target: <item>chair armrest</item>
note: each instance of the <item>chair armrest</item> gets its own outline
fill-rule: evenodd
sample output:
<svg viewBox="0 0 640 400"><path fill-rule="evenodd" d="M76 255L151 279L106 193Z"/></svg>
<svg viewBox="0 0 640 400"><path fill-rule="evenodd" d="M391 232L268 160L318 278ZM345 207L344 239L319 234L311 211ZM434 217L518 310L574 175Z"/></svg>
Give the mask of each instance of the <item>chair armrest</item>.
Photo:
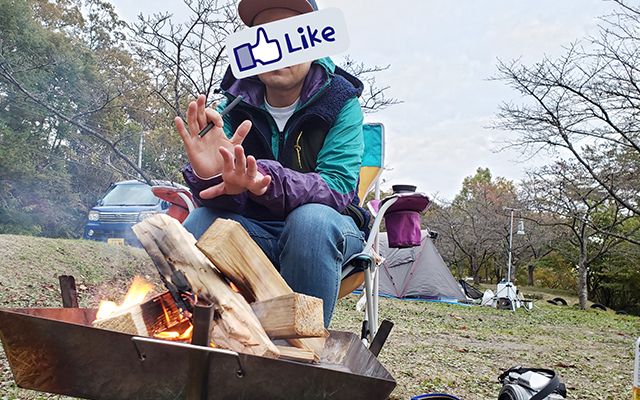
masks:
<svg viewBox="0 0 640 400"><path fill-rule="evenodd" d="M186 209L190 212L194 210L197 207L193 199L192 195L187 188L178 186L154 185L156 186L152 186L152 191L155 196L170 203Z"/></svg>

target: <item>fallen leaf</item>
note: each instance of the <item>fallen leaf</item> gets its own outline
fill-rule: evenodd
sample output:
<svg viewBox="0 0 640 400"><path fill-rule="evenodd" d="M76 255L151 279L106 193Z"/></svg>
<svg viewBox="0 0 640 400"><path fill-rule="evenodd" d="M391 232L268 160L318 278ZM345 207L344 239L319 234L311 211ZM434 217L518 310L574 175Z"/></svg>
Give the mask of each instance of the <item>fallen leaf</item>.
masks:
<svg viewBox="0 0 640 400"><path fill-rule="evenodd" d="M555 364L555 366L563 368L575 368L575 364L567 364L560 362L559 362Z"/></svg>
<svg viewBox="0 0 640 400"><path fill-rule="evenodd" d="M458 352L463 353L467 353L470 351L467 349L462 348L464 349L457 349L454 351Z"/></svg>

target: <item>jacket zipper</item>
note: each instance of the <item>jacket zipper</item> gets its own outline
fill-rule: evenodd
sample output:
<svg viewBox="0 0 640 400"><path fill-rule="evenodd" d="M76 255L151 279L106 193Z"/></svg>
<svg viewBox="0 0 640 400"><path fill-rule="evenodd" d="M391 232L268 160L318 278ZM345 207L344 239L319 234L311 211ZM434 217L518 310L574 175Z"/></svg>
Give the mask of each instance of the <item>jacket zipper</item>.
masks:
<svg viewBox="0 0 640 400"><path fill-rule="evenodd" d="M300 112L310 104L314 102L324 91L326 91L329 86L330 81L333 79L333 74L329 73L329 77L326 84L304 105L291 116L285 125L283 132L279 132L280 136L279 139L278 160L280 159L284 148L285 140L285 132L288 132L291 127L290 123L294 116L296 114ZM301 121L299 118L297 122Z"/></svg>
<svg viewBox="0 0 640 400"><path fill-rule="evenodd" d="M300 140L303 133L301 130L297 138L296 143L294 146L295 151L296 150L298 162L299 163L299 167L302 171L301 156L301 151Z"/></svg>

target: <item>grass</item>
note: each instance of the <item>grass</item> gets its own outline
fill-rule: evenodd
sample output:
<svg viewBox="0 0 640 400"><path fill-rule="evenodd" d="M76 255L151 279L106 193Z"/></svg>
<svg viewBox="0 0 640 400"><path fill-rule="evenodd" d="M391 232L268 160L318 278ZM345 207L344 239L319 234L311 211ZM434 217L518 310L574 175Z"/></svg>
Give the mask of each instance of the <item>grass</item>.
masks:
<svg viewBox="0 0 640 400"><path fill-rule="evenodd" d="M568 399L622 399L631 398L635 341L640 334L640 318L595 310L581 311L571 306L578 298L570 293L521 287L522 292L537 298L531 311L519 309L514 312L478 306L465 306L419 301L406 301L380 298L380 318L392 320L394 327L379 357L381 362L399 383L389 399L406 400L421 394L439 392L449 393L465 400L497 399L500 388L497 378L503 370L516 365L554 369L568 388ZM102 299L121 301L134 275L142 275L149 281L157 283L156 290L163 291L155 269L144 250L77 240L66 240L0 235L0 308L61 307L58 276L75 275L81 307L96 307ZM0 400L17 399L66 399L65 397L34 392L16 387L5 355L0 351ZM351 294L339 301L331 328L359 333L362 312L356 310L357 295ZM551 305L546 300L561 296L569 303L567 307Z"/></svg>

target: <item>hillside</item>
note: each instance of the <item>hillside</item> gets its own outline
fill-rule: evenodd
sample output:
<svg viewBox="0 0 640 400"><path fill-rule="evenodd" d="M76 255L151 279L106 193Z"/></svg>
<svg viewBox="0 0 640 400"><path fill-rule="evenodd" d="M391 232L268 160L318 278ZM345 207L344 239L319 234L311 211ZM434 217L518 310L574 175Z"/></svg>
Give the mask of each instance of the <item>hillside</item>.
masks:
<svg viewBox="0 0 640 400"><path fill-rule="evenodd" d="M616 315L611 311L580 311L572 307L554 306L544 301L562 294L570 305L574 300L566 294L535 291L544 298L536 302L533 311L518 310L514 312L476 306L463 306L429 302L380 299L380 315L396 324L380 356L381 361L399 383L390 399L405 400L423 393L446 392L466 400L497 399L500 388L497 378L503 370L516 365L554 369L569 389L569 399L630 399L632 388L634 344L640 333L640 318ZM141 275L156 285L157 291L163 291L155 269L144 250L77 240L48 239L7 235L0 235L0 308L36 307L61 307L58 276L66 274L76 277L80 307L96 307L101 300L120 301L134 275ZM3 350L0 354L0 395L2 400L19 399L60 398L16 388ZM352 294L339 301L332 328L359 333L361 313L355 310L356 295Z"/></svg>

